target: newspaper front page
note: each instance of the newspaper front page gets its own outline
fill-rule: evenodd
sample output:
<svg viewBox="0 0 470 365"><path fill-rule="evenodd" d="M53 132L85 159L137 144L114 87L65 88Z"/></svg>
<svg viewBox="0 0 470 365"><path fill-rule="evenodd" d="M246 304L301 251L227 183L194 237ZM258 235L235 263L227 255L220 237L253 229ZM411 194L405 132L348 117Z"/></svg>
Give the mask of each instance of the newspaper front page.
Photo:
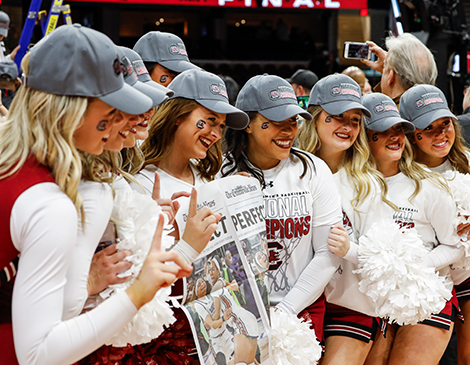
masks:
<svg viewBox="0 0 470 365"><path fill-rule="evenodd" d="M198 187L198 210L207 205L215 213L221 213L222 217L208 245L193 264L193 272L186 282L183 308L191 325L201 363L205 365L234 364L238 362L261 364L270 364L269 341L269 297L265 277L269 264L264 215L264 201L259 182L255 179L242 176L230 176ZM183 201L176 218L182 238L190 201Z"/></svg>

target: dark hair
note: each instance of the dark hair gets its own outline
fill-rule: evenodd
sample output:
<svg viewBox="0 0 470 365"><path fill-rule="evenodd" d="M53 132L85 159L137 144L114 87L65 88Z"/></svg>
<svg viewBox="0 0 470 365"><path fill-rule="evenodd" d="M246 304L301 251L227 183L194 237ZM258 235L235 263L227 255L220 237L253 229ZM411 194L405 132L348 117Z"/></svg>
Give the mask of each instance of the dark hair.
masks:
<svg viewBox="0 0 470 365"><path fill-rule="evenodd" d="M236 130L226 127L224 135L224 145L225 161L222 166L220 172L223 177L232 175L238 172L245 171L249 173L259 181L264 190L266 187L263 171L257 166L249 160L245 153L248 147L248 135L245 130ZM311 167L310 162L315 172L315 166L313 160L306 152L293 148L291 148L290 153L301 160L303 167L303 171L300 177L302 179ZM259 112L247 112L250 122L256 118Z"/></svg>
<svg viewBox="0 0 470 365"><path fill-rule="evenodd" d="M147 69L149 74L151 75L154 69L158 63L157 62L145 61L144 60L144 64Z"/></svg>

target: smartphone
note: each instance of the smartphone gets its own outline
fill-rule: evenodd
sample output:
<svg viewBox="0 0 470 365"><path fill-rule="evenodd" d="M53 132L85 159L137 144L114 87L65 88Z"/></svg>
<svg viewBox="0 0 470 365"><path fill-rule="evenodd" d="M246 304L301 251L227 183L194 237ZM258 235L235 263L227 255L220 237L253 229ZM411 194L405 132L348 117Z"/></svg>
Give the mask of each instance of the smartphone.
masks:
<svg viewBox="0 0 470 365"><path fill-rule="evenodd" d="M365 43L351 42L345 42L344 45L344 52L343 54L344 58L349 59L370 59L371 57L371 52L369 48L369 45Z"/></svg>

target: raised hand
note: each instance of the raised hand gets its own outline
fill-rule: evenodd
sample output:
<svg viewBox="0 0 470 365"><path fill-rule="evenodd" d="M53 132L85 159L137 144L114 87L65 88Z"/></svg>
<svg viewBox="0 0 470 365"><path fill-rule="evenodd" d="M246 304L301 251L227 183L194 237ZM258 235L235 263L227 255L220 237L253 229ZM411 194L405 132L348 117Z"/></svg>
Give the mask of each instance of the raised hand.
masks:
<svg viewBox="0 0 470 365"><path fill-rule="evenodd" d="M176 252L172 251L166 252L162 252L161 247L163 228L163 215L161 213L159 219L151 247L144 263L141 271L135 281L126 291L130 298L138 309L152 299L159 289L172 285L176 279L189 276L192 271L192 266L187 264Z"/></svg>
<svg viewBox="0 0 470 365"><path fill-rule="evenodd" d="M371 52L377 56L377 60L375 61L368 60L366 59L361 61L371 68L378 72L383 73L384 63L384 62L387 57L387 52L372 41L365 42L369 45Z"/></svg>
<svg viewBox="0 0 470 365"><path fill-rule="evenodd" d="M221 213L214 214L210 208L204 207L197 211L197 191L193 187L191 195L188 216L186 226L183 236L183 240L193 247L197 252L201 252L206 246L217 227L217 225L221 217Z"/></svg>
<svg viewBox="0 0 470 365"><path fill-rule="evenodd" d="M161 207L163 212L169 217L169 223L173 225L175 221L175 217L180 205L175 199L184 196L188 197L191 195L188 193L183 191L174 193L170 199L161 199L161 187L160 178L158 172L155 172L155 180L152 193L152 199L156 201Z"/></svg>

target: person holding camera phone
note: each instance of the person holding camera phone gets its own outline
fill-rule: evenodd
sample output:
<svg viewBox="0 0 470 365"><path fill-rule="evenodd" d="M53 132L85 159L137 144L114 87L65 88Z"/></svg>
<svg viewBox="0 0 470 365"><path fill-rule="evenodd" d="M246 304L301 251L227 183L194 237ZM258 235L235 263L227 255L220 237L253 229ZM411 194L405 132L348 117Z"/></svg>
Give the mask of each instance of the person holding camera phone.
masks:
<svg viewBox="0 0 470 365"><path fill-rule="evenodd" d="M430 50L416 37L409 33L405 33L396 37L391 35L385 39L385 44L388 50L386 51L370 40L366 42L370 47L371 52L377 56L377 60L373 61L365 59L362 60L363 63L382 74L381 82L374 89L375 92L381 92L391 97L398 107L401 95L415 84L427 84L434 85L438 74L436 62Z"/></svg>

